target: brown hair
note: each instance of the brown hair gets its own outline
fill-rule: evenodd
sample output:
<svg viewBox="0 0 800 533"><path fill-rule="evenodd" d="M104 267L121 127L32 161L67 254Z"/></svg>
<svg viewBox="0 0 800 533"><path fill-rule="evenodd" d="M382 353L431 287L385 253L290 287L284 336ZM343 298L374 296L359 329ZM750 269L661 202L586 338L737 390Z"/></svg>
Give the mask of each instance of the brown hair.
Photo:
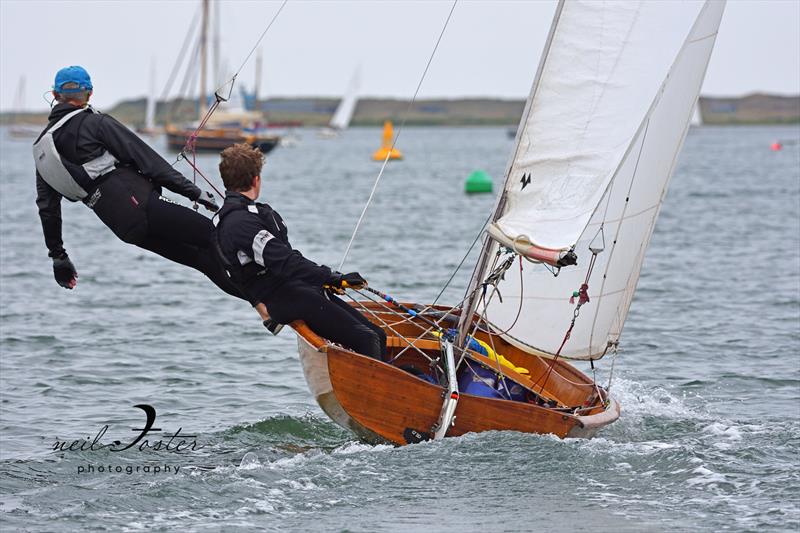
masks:
<svg viewBox="0 0 800 533"><path fill-rule="evenodd" d="M233 145L222 151L219 169L226 190L239 192L249 190L252 186L254 177L260 174L264 161L263 153L259 149L254 148L247 144L242 143Z"/></svg>

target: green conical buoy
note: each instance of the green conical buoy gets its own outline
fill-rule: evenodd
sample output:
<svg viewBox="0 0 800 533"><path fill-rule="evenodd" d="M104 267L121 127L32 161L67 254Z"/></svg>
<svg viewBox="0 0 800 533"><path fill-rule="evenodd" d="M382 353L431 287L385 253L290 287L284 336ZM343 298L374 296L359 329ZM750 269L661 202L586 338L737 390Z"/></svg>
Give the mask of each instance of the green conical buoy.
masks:
<svg viewBox="0 0 800 533"><path fill-rule="evenodd" d="M470 174L465 183L465 193L491 193L493 189L493 182L490 176L484 170L475 170Z"/></svg>

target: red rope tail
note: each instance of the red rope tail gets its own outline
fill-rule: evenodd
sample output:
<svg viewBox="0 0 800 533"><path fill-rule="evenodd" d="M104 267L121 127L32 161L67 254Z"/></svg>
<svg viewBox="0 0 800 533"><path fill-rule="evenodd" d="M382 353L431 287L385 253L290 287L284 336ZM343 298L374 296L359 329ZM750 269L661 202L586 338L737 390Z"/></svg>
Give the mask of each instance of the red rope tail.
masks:
<svg viewBox="0 0 800 533"><path fill-rule="evenodd" d="M563 348L570 337L578 315L580 303L576 309L576 310L570 326L566 332L562 342L553 359L551 364L549 365L546 373L535 382L531 388L532 390L538 383L544 376L544 381L541 386L539 392L542 393L546 384Z"/></svg>
<svg viewBox="0 0 800 533"><path fill-rule="evenodd" d="M193 184L197 182L198 173L203 179L220 197L224 199L224 195L199 169L197 165L196 150L196 141L201 130L205 128L209 120L218 107L220 103L227 100L215 92L215 100L201 120L198 126L188 138L181 153L184 160L193 168ZM191 155L191 162L186 155L187 150ZM195 201L194 208L196 209L199 207Z"/></svg>
<svg viewBox="0 0 800 533"><path fill-rule="evenodd" d="M558 359L563 348L570 337L580 312L580 307L590 301L588 293L589 288L588 283L596 262L597 252L593 252L587 271L584 283L580 286L579 290L574 293L569 300L571 304L575 304L575 299L577 296L577 305L574 311L573 317L570 325L559 348L555 354L550 365L548 367L547 372L543 375L544 379L539 392L543 392L545 386ZM540 377L531 388L534 388L542 378Z"/></svg>

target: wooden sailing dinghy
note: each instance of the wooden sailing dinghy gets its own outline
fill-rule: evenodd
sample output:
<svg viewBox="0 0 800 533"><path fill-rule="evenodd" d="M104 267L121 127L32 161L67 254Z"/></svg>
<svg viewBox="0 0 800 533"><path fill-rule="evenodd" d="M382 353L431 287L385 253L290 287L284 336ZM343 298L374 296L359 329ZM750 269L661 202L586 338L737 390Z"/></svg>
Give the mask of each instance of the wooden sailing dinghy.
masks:
<svg viewBox="0 0 800 533"><path fill-rule="evenodd" d="M590 437L619 417L620 406L610 394L613 357L605 388L566 361L596 361L615 351L638 279L646 249L692 115L724 8L724 2L686 3L625 0L618 2L559 2L522 120L506 176L465 300L451 307L413 307L372 290L379 298L352 304L388 334L388 353L384 361L372 360L319 337L300 321L293 324L298 336L300 358L309 388L327 415L365 440L403 444L489 430L510 430L570 437Z"/></svg>

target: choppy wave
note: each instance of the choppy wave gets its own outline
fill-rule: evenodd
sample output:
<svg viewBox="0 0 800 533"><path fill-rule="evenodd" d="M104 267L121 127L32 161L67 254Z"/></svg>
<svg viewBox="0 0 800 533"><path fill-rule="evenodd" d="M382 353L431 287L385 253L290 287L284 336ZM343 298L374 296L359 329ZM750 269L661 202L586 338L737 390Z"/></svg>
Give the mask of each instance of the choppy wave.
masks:
<svg viewBox="0 0 800 533"><path fill-rule="evenodd" d="M42 244L30 173L7 170L30 168L26 146L3 145L4 190L0 198L0 253L3 305L0 338L0 527L4 530L230 530L357 530L518 531L538 528L553 531L797 531L800 527L800 444L799 291L800 259L796 228L800 191L797 144L776 154L767 149L771 139L797 135L796 128L692 128L661 215L625 329L612 392L622 403L621 418L591 441L507 432L490 432L400 447L365 445L324 417L306 389L292 334L266 337L252 310L218 291L203 276L120 242L81 205L64 205L66 245L82 277L74 292L57 288ZM502 129L413 130L405 138L408 160L389 168L348 261L375 285L409 300L431 301L493 206L493 198L454 194L474 167L502 176L510 146ZM316 142L309 134L307 151L271 153L265 182L269 198L291 227L292 243L318 262L336 265L361 209L351 192L370 188L375 170L363 156L373 150L379 131L350 130L345 143ZM141 423L131 405L148 402L158 408L160 427L196 432L207 447L184 456L96 453L55 454L49 450L55 436L80 438L107 422L124 432ZM116 461L125 466L155 463L181 467L177 474L78 474L78 468ZM470 269L465 267L441 301L457 301L464 292ZM448 247L430 234L447 220ZM213 157L200 156L202 166L214 167Z"/></svg>

